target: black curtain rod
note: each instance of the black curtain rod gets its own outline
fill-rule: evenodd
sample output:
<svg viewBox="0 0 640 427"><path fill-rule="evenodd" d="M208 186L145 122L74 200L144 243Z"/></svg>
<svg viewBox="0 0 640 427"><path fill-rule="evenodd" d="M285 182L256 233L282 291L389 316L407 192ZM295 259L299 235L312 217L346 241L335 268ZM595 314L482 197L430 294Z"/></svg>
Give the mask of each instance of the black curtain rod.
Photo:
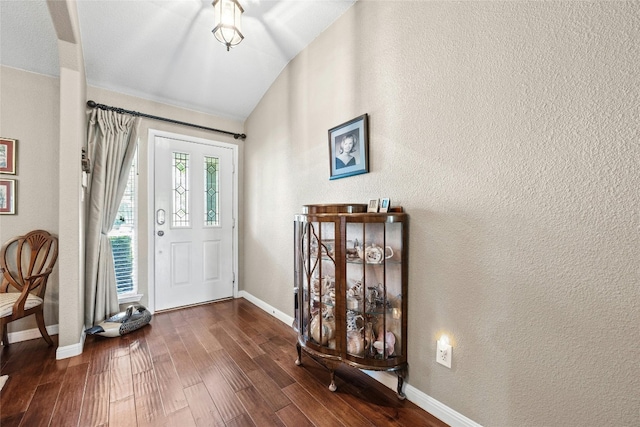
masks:
<svg viewBox="0 0 640 427"><path fill-rule="evenodd" d="M92 100L87 101L87 106L91 108L98 108L104 110L114 111L120 113L128 114L167 122L182 125L188 126L210 131L231 135L236 139L240 139L244 140L246 138L246 134L241 134L223 130L212 128L190 123L175 120L156 116L143 113L105 105L103 104L98 104Z"/></svg>

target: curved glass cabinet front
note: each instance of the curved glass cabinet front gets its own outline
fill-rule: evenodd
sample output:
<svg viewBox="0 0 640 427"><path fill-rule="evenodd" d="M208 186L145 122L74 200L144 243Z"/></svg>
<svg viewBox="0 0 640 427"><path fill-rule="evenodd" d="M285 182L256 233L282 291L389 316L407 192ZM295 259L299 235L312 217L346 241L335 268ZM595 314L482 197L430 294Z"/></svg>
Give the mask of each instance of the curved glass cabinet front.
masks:
<svg viewBox="0 0 640 427"><path fill-rule="evenodd" d="M298 302L299 323L298 328L304 342L313 347L321 347L330 354L337 352L336 307L336 233L336 221L306 221L299 217L296 226L295 234L299 243L296 248L296 271L299 297Z"/></svg>

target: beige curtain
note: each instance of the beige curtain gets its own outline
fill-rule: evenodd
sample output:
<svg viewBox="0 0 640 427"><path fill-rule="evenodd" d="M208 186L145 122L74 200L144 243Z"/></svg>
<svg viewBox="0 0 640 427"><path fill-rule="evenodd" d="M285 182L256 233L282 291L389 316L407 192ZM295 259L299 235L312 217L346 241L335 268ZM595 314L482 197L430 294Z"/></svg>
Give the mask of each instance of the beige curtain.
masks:
<svg viewBox="0 0 640 427"><path fill-rule="evenodd" d="M85 326L89 327L105 319L119 310L112 250L108 235L114 222L125 189L137 142L137 135L140 118L125 114L95 108L90 114L88 130L88 150L92 164L87 211L85 243Z"/></svg>

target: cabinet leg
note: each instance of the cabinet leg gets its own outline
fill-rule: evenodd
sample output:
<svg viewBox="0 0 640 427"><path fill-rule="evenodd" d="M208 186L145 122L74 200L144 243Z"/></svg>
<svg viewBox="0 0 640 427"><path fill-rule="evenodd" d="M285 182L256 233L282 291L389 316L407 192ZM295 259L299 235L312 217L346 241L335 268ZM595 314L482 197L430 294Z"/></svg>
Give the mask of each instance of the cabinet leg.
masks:
<svg viewBox="0 0 640 427"><path fill-rule="evenodd" d="M406 400L406 396L402 390L404 382L404 378L406 374L406 370L402 369L404 370L396 371L397 377L398 375L397 395L398 399L402 400Z"/></svg>
<svg viewBox="0 0 640 427"><path fill-rule="evenodd" d="M330 374L331 382L328 388L329 388L329 390L333 392L336 391L337 387L335 383L335 371L331 369Z"/></svg>
<svg viewBox="0 0 640 427"><path fill-rule="evenodd" d="M296 343L296 346L298 358L296 359L295 363L297 366L301 366L302 365L301 352L301 347L300 343Z"/></svg>

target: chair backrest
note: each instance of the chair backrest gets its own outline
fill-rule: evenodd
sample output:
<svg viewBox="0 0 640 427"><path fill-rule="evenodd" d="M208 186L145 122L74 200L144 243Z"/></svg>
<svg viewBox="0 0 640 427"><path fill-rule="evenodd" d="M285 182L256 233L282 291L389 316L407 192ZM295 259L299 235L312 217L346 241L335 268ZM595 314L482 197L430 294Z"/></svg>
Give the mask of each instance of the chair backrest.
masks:
<svg viewBox="0 0 640 427"><path fill-rule="evenodd" d="M31 292L43 298L48 277L56 262L58 254L58 241L57 237L44 230L34 230L23 236L14 237L5 243L0 251L0 273L2 273L2 282L0 286L0 292L8 292L9 285L21 292L26 284L32 287Z"/></svg>

